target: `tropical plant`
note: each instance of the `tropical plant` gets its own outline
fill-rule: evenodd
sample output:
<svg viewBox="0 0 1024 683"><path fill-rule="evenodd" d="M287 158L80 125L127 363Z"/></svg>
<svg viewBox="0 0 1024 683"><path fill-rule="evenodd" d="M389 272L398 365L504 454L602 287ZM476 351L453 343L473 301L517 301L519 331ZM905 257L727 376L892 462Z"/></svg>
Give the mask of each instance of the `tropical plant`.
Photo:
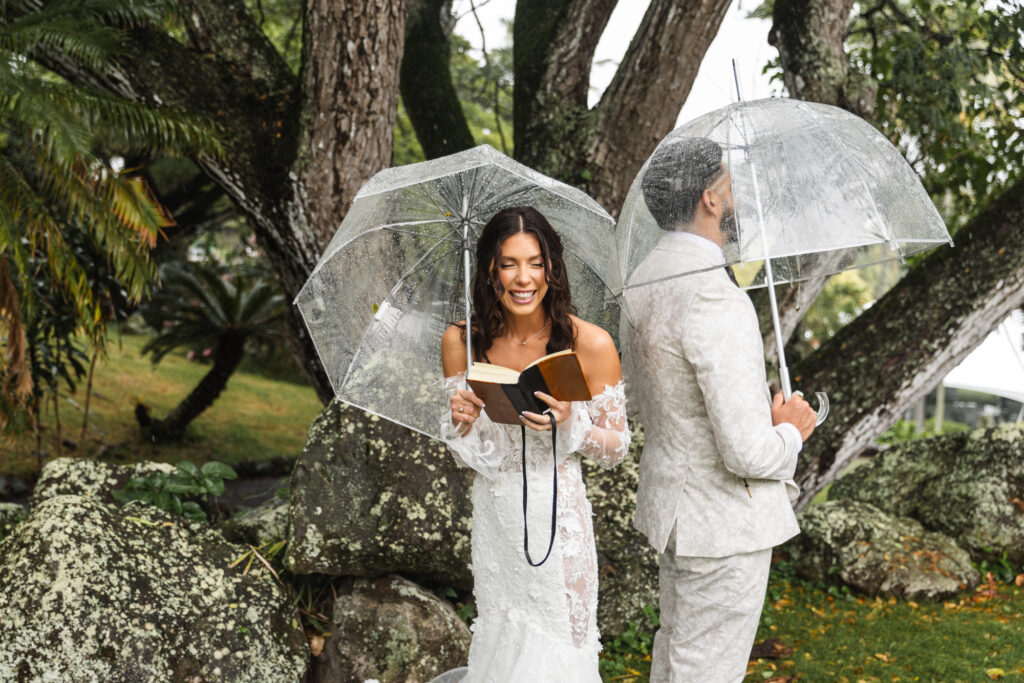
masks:
<svg viewBox="0 0 1024 683"><path fill-rule="evenodd" d="M4 264L0 277L0 328L6 339L6 354L0 361L3 376L0 427L31 398L34 376L29 367L25 323L43 303L31 281L44 273L50 287L63 291L76 328L94 345L99 345L106 322L88 270L67 238L69 231L83 231L99 246L127 299L138 302L154 272L147 254L170 221L141 180L123 168L119 154L164 152L219 155L219 145L200 119L107 95L91 88L69 84L27 57L44 50L57 50L62 67L91 72L110 66L123 51L125 30L161 21L164 2L115 0L57 0L43 4L16 0L0 0L0 259Z"/></svg>
<svg viewBox="0 0 1024 683"><path fill-rule="evenodd" d="M222 495L226 489L223 481L237 479L237 474L232 467L220 462L212 461L199 466L187 460L175 464L176 469L173 473L155 472L144 477L137 477L128 481L122 489L112 491L111 495L121 503L138 500L195 521L207 521L207 515L199 501Z"/></svg>
<svg viewBox="0 0 1024 683"><path fill-rule="evenodd" d="M256 276L232 275L216 264L172 263L161 268L162 286L142 310L147 322L157 330L157 335L143 347L143 353L150 355L154 365L175 349L185 348L198 356L212 360L212 367L185 399L163 420L152 419L143 403L136 407L136 418L155 441L179 439L184 435L187 425L215 401L244 356L247 345L273 344L281 334L280 324L285 313L284 298L275 282Z"/></svg>

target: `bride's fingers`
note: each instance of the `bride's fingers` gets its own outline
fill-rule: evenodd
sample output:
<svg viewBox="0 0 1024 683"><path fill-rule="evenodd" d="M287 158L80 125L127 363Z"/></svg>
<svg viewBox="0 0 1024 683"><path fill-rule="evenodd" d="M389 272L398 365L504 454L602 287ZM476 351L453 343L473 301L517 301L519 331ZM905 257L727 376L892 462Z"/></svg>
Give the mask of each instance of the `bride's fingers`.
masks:
<svg viewBox="0 0 1024 683"><path fill-rule="evenodd" d="M474 405L480 408L484 408L485 406L484 402L476 395L472 392L467 390L458 390L457 396L464 401Z"/></svg>
<svg viewBox="0 0 1024 683"><path fill-rule="evenodd" d="M520 414L520 418L526 426L538 431L549 431L551 428L550 422L546 415L539 415L535 413L525 411Z"/></svg>

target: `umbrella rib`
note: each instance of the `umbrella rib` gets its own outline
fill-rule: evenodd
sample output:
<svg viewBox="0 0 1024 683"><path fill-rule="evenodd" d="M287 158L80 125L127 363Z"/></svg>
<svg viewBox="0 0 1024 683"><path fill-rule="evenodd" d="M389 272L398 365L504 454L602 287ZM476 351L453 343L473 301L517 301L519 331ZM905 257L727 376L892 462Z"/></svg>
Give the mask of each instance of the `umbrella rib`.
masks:
<svg viewBox="0 0 1024 683"><path fill-rule="evenodd" d="M386 303L391 299L402 284L406 280L417 271L437 248L449 240L441 238L432 246L400 277L384 299L382 303ZM373 326L372 320L364 331L356 348L355 352L343 379L339 384L339 388L343 388L346 385L362 349L366 338ZM435 257L435 260L447 254L443 253ZM427 265L432 264L434 260L430 260Z"/></svg>

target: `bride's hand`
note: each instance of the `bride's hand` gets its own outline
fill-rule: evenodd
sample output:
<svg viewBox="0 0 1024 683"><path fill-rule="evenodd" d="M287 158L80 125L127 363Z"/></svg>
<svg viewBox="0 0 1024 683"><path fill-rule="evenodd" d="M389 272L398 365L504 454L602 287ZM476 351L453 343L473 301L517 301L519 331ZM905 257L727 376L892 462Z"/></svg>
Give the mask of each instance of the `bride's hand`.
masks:
<svg viewBox="0 0 1024 683"><path fill-rule="evenodd" d="M561 425L571 414L572 407L571 402L559 401L553 397L545 393L537 391L534 395L549 406L549 412L555 416L556 424ZM552 428L547 414L541 415L528 411L524 411L521 415L521 419L526 426L537 431L548 431Z"/></svg>
<svg viewBox="0 0 1024 683"><path fill-rule="evenodd" d="M459 390L452 397L450 401L451 407L451 416L452 424L459 427L459 434L464 437L469 432L485 405L483 401L472 392L467 390Z"/></svg>

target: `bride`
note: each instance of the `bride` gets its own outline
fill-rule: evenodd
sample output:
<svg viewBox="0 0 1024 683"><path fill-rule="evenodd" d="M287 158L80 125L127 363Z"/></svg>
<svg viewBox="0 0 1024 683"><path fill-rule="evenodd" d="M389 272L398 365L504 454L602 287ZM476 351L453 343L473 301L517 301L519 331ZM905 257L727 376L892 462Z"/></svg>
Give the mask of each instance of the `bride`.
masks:
<svg viewBox="0 0 1024 683"><path fill-rule="evenodd" d="M534 360L562 349L576 351L593 398L587 402L561 402L545 394L538 394L556 418L557 512L554 545L546 562L534 568L524 558L522 440L520 427L490 422L481 400L466 388L465 320L450 327L442 338L442 364L451 407L442 420L442 434L459 463L477 470L473 486L472 561L478 616L474 623L466 683L520 681L599 682L598 653L601 648L596 622L597 569L591 509L581 476L580 457L585 455L607 469L622 461L630 442L619 358L609 333L574 316L560 238L541 214L531 207L515 207L498 212L485 226L476 247L477 269L471 289L475 314L471 332L476 359L521 371ZM549 417L527 412L520 417L527 429L526 456L529 499L528 518L530 558L544 558L551 531L552 439Z"/></svg>

